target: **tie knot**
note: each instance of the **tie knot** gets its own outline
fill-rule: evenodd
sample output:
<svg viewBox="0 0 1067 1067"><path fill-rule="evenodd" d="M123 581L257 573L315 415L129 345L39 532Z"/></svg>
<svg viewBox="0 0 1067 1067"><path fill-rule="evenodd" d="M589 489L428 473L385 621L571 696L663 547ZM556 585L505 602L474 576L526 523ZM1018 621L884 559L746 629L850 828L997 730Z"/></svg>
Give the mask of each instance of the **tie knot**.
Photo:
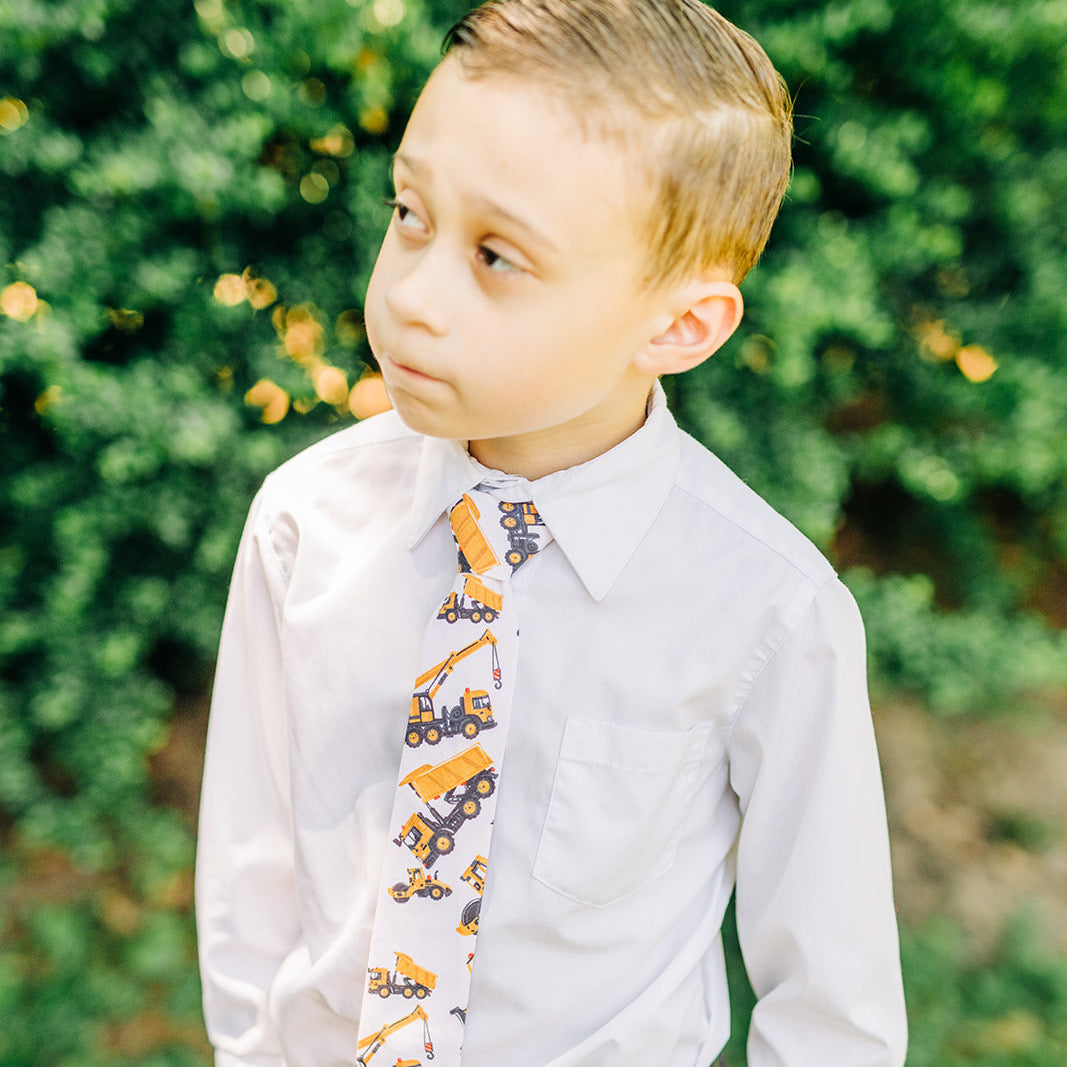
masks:
<svg viewBox="0 0 1067 1067"><path fill-rule="evenodd" d="M465 494L450 512L450 521L459 556L459 571L505 580L552 538L531 501L516 502L502 501L486 493L475 490Z"/></svg>

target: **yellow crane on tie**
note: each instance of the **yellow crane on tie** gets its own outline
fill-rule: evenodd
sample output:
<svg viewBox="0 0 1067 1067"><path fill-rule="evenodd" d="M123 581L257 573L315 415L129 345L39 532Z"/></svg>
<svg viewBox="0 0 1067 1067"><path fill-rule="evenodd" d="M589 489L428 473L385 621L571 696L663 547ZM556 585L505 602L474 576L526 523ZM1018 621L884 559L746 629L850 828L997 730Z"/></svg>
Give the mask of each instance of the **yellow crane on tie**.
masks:
<svg viewBox="0 0 1067 1067"><path fill-rule="evenodd" d="M464 647L450 653L445 659L431 667L417 678L410 708L406 742L411 747L416 747L425 741L432 745L437 744L442 738L459 733L471 740L482 730L495 727L490 699L487 691L466 689L455 708L435 708L434 698L458 664L487 645L491 647L491 666L495 688L502 688L501 673L496 637L486 628L482 635Z"/></svg>
<svg viewBox="0 0 1067 1067"><path fill-rule="evenodd" d="M357 1062L362 1065L368 1064L390 1035L419 1019L423 1021L424 1041L424 1049L427 1060L431 1060L435 1057L428 1025L428 1017L421 1005L417 1005L411 1013L386 1026L358 1043L357 1050L368 1049L357 1057ZM422 1067L419 1060L398 1060L396 1067Z"/></svg>

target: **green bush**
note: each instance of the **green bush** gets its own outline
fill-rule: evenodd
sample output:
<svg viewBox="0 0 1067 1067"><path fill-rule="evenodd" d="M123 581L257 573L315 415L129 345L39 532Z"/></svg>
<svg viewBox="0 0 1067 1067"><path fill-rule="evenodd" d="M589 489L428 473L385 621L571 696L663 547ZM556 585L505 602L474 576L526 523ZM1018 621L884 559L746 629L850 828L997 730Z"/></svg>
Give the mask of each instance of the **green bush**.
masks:
<svg viewBox="0 0 1067 1067"><path fill-rule="evenodd" d="M764 0L726 0L718 8L764 43L795 94L797 139L793 183L763 262L745 286L748 314L737 341L714 362L674 384L674 400L687 425L831 554L860 598L872 636L872 668L883 684L913 687L943 710L981 709L1013 699L1021 689L1063 684L1067 676L1067 605L1067 309L1061 293L1067 270L1067 85L1062 76L1067 4L1053 0L1024 6L956 0L937 5L881 0L780 4Z"/></svg>
<svg viewBox="0 0 1067 1067"><path fill-rule="evenodd" d="M905 974L909 1032L908 1067L961 1067L978 1064L988 1067L1060 1067L1067 1055L1067 964L1049 947L1041 930L1023 913L1011 919L992 954L975 958L958 929L940 919L920 930L902 930L902 961ZM736 961L730 975L733 1032L726 1051L730 1067L744 1067L749 1015L756 999ZM737 961L740 955L732 904L724 924L724 939L729 959Z"/></svg>
<svg viewBox="0 0 1067 1067"><path fill-rule="evenodd" d="M206 688L240 523L261 476L293 451L350 419L350 391L372 363L361 333L361 299L386 215L388 159L446 26L466 5L418 0L197 0L193 7L136 0L0 0L0 816L2 920L0 1063L192 1063L182 1036L197 1014L187 890L192 847L189 821L154 800L148 760L167 743L173 714ZM680 420L823 546L844 569L867 614L873 669L881 685L915 688L941 710L979 709L1067 679L1064 591L1067 580L1067 374L1064 363L1067 84L1061 75L1067 13L1063 0L1012 7L997 3L737 0L720 9L764 42L797 96L796 176L766 257L744 288L750 311L740 335L708 366L668 385ZM33 900L24 892L53 858L64 871L55 899ZM157 1017L172 1020L153 1041L128 1038Z"/></svg>
<svg viewBox="0 0 1067 1067"><path fill-rule="evenodd" d="M0 29L8 51L0 77L16 86L26 119L0 139L7 316L0 320L3 450L0 460L3 700L0 800L28 841L62 846L89 869L113 868L150 812L145 803L145 756L164 743L173 697L202 688L215 646L229 569L249 497L267 470L347 415L348 381L360 370L359 302L387 211L377 203L386 185L389 144L434 57L439 31L428 29L417 7L392 4L224 4L201 0L194 10L118 1L0 6ZM268 427L242 398L261 378L288 392L299 415ZM401 30L387 26L398 10L408 15ZM162 866L189 859L170 850Z"/></svg>
<svg viewBox="0 0 1067 1067"><path fill-rule="evenodd" d="M909 1067L957 1067L978 1063L991 1067L1058 1067L1067 1058L1067 967L1028 920L1020 918L1011 923L992 958L979 961L972 960L958 932L940 922L919 933L906 933L903 939L903 959L909 978L909 1015L911 1023Z"/></svg>
<svg viewBox="0 0 1067 1067"><path fill-rule="evenodd" d="M441 32L418 3L360 2L160 5L141 0L0 1L0 581L0 805L2 921L0 1064L187 1063L191 1054L167 1028L142 1056L123 1034L151 1032L156 1015L195 1027L199 1012L188 895L170 892L192 865L192 827L174 811L153 803L148 759L167 743L173 708L201 694L208 682L232 560L248 501L264 474L297 449L348 418L348 388L362 371L360 299L388 212L382 205L390 153L418 88L437 56ZM120 885L136 917L116 927L85 876ZM41 904L24 891L39 884L41 859L59 856L63 872L57 902ZM256 382L270 383L266 402L245 403ZM291 416L279 422L278 397Z"/></svg>

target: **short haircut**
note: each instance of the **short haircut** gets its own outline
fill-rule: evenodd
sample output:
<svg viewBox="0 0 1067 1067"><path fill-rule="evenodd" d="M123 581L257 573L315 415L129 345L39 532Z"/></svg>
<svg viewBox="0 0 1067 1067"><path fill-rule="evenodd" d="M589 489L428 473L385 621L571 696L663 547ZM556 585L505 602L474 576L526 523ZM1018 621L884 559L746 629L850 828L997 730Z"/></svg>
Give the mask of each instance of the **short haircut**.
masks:
<svg viewBox="0 0 1067 1067"><path fill-rule="evenodd" d="M511 75L533 79L560 94L584 128L617 135L649 171L656 197L644 234L651 248L646 283L664 285L691 274L722 270L738 283L759 259L790 178L791 100L781 77L756 41L699 0L490 0L461 18L445 38L445 53L456 54L467 76Z"/></svg>

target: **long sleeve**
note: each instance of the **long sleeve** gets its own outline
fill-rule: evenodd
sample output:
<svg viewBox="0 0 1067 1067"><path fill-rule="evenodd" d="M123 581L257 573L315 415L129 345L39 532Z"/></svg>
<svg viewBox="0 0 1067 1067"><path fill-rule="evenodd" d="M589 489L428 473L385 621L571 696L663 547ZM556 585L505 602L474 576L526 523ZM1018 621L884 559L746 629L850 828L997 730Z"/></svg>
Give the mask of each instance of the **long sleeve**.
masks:
<svg viewBox="0 0 1067 1067"><path fill-rule="evenodd" d="M744 814L737 852L737 917L742 952L758 1002L753 1013L748 1047L749 1067L806 1067L811 1064L846 1064L850 1067L898 1067L904 1062L906 1028L883 793L866 689L864 636L859 614L849 592L835 579L824 584L805 614L782 638L754 685L730 740L731 780Z"/></svg>
<svg viewBox="0 0 1067 1067"><path fill-rule="evenodd" d="M294 889L292 818L288 798L286 709L276 611L282 578L262 522L259 499L250 513L235 568L223 629L211 711L200 816L196 876L196 905L205 1016L218 1067L281 1065L282 1057L268 1008L270 987L281 963L298 942L300 932Z"/></svg>

